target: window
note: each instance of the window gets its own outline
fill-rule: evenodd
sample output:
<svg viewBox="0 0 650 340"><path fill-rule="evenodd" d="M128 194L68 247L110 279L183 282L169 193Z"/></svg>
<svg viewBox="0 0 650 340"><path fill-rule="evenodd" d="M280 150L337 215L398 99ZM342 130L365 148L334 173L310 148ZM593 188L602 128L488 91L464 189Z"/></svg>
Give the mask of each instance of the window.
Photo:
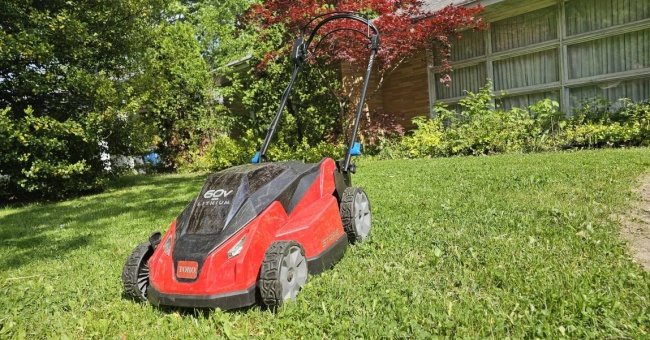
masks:
<svg viewBox="0 0 650 340"><path fill-rule="evenodd" d="M458 61L470 59L477 57L485 56L486 52L485 47L485 31L465 31L462 35L462 39L458 40L455 40L451 47L451 57L452 61Z"/></svg>
<svg viewBox="0 0 650 340"><path fill-rule="evenodd" d="M515 88L532 86L555 82L559 81L558 52L557 48L540 52L510 58L494 62L494 86L495 90L506 90Z"/></svg>
<svg viewBox="0 0 650 340"><path fill-rule="evenodd" d="M637 31L590 41L568 46L569 79L574 79L628 71L650 67L650 28L645 30Z"/></svg>
<svg viewBox="0 0 650 340"><path fill-rule="evenodd" d="M650 1L646 0L574 0L566 3L566 24L567 36L571 36L625 24L650 18Z"/></svg>
<svg viewBox="0 0 650 340"><path fill-rule="evenodd" d="M485 85L487 81L486 64L484 63L480 63L477 65L455 69L451 75L453 80L450 86L446 86L439 84L436 88L436 97L439 99L444 99L455 98L465 96L467 91L477 92L481 87ZM437 82L440 78L440 74L435 74L435 81Z"/></svg>
<svg viewBox="0 0 650 340"><path fill-rule="evenodd" d="M551 7L527 13L492 23L492 52L498 52L531 45L557 39L558 38L557 25L557 15L556 6Z"/></svg>
<svg viewBox="0 0 650 340"><path fill-rule="evenodd" d="M578 107L583 101L594 98L602 98L612 102L614 102L621 98L628 98L637 101L650 99L650 78L643 79L639 79L626 81L620 81L602 82L597 85L593 85L575 88L570 89L570 93L571 107Z"/></svg>
<svg viewBox="0 0 650 340"><path fill-rule="evenodd" d="M540 92L522 95L514 96L505 96L499 99L496 104L500 106L503 110L508 110L515 107L524 108L534 105L540 101L546 99L550 99L559 102L560 98L560 94L559 91L554 91L550 92Z"/></svg>
<svg viewBox="0 0 650 340"><path fill-rule="evenodd" d="M598 96L613 101L623 97L637 101L650 99L650 0L559 0L553 5L493 22L487 32L468 32L464 39L452 43L452 86L446 87L438 82L439 75L431 71L430 83L430 99L448 104L455 104L469 91L476 92L492 77L495 92L505 91L508 95L496 102L503 107L528 106L544 98L556 99L567 112L585 99ZM494 5L501 18L507 15L504 11L515 13L539 5L539 0L519 0L508 2L512 8Z"/></svg>

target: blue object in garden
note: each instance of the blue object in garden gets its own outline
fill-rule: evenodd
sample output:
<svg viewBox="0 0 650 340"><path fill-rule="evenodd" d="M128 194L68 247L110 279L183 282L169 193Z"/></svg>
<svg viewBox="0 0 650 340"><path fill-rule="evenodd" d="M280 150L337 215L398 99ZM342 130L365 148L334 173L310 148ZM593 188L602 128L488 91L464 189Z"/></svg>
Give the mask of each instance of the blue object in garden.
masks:
<svg viewBox="0 0 650 340"><path fill-rule="evenodd" d="M361 146L360 142L355 142L353 147L350 151L350 155L353 156L357 156L361 155Z"/></svg>
<svg viewBox="0 0 650 340"><path fill-rule="evenodd" d="M255 164L258 163L259 163L260 153L261 152L257 152L253 158L252 157L251 163Z"/></svg>
<svg viewBox="0 0 650 340"><path fill-rule="evenodd" d="M158 153L152 152L150 154L143 156L143 161L145 164L149 164L155 166L157 166L161 164Z"/></svg>

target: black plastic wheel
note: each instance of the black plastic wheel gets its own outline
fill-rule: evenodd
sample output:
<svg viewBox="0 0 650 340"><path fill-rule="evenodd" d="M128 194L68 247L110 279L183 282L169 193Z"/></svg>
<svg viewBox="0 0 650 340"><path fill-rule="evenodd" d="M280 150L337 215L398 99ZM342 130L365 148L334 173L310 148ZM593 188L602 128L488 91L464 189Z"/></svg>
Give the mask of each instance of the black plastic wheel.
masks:
<svg viewBox="0 0 650 340"><path fill-rule="evenodd" d="M149 242L144 242L135 247L135 248L129 256L123 269L122 277L124 292L130 297L137 301L147 301L147 290L149 286L149 272L148 259L153 255L153 250Z"/></svg>
<svg viewBox="0 0 650 340"><path fill-rule="evenodd" d="M347 187L344 191L341 197L340 209L340 213L344 229L347 233L349 242L353 244L357 242L362 242L368 237L371 229L371 207L367 195L363 189L358 187Z"/></svg>
<svg viewBox="0 0 650 340"><path fill-rule="evenodd" d="M298 242L292 241L276 241L267 250L260 271L258 285L263 303L270 308L275 308L281 305L287 300L295 300L297 294L302 286L307 282L308 274L307 261L303 247Z"/></svg>

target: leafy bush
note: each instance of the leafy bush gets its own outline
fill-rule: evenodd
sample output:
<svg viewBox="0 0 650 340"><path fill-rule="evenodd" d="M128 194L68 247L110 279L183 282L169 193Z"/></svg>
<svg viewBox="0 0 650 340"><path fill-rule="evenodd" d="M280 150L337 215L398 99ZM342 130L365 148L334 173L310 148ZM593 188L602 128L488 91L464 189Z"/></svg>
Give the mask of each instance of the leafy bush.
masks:
<svg viewBox="0 0 650 340"><path fill-rule="evenodd" d="M566 129L562 136L565 147L577 147L594 148L608 146L610 147L617 146L629 145L631 140L639 132L627 125L622 125L619 123L606 124L600 123L590 123L582 125L573 125Z"/></svg>
<svg viewBox="0 0 650 340"><path fill-rule="evenodd" d="M256 151L259 141L251 130L247 130L243 135L238 138L232 138L225 134L219 135L211 141L211 145L205 153L201 154L197 151L192 151L188 158L179 160L179 169L181 172L204 171L214 171L250 162Z"/></svg>
<svg viewBox="0 0 650 340"><path fill-rule="evenodd" d="M319 161L326 157L330 157L336 159L340 159L344 154L345 146L341 144L334 144L324 141L319 142L314 146L309 145L306 139L303 139L301 143L295 146L290 146L286 144L281 144L270 148L268 154L270 159L275 161L288 160L297 160L314 163Z"/></svg>
<svg viewBox="0 0 650 340"><path fill-rule="evenodd" d="M471 93L459 103L460 113L450 110L444 105L438 105L434 108L435 116L431 119L424 117L416 117L413 121L417 128L399 142L384 144L380 154L381 158L448 156L459 155L484 155L500 153L549 151L554 150L649 145L650 129L650 102L634 103L628 100L622 100L614 104L601 100L586 101L569 119L560 111L558 102L545 99L525 109L515 108L505 111L493 106L495 96L489 83L477 93Z"/></svg>
<svg viewBox="0 0 650 340"><path fill-rule="evenodd" d="M341 68L319 57L310 60L306 66L301 69L288 101L286 109L278 125L276 136L278 150L269 150L270 154L277 153L280 159L298 159L319 157L326 153L325 149L343 149L343 147L327 147L324 141L334 144L346 144L354 119L355 106L341 80ZM263 32L264 37L255 47L249 62L258 67L244 71L235 71L225 68L219 69L220 75L228 80L228 84L218 90L228 102L238 104L229 106L234 110L228 116L237 117L228 131L236 135L242 131L252 130L259 139L266 135L266 129L275 116L281 97L288 83L294 67L292 60L285 52L290 47L285 38L294 36L284 26L274 26ZM380 111L372 111L364 114L357 139L364 144L366 153L377 153L381 144L387 139L400 138L405 132L399 121L400 116ZM278 46L286 46L278 52ZM361 85L357 83L355 90Z"/></svg>
<svg viewBox="0 0 650 340"><path fill-rule="evenodd" d="M404 136L406 130L400 122L403 118L401 114L379 110L370 110L361 121L358 133L358 138L365 147L365 153L373 155L379 153L387 144L391 144L400 139ZM350 123L350 132L352 129L352 123Z"/></svg>
<svg viewBox="0 0 650 340"><path fill-rule="evenodd" d="M304 68L299 75L277 129L276 137L279 143L297 145L306 139L309 144L314 146L324 139L336 140L342 133L345 123L347 102L335 95L342 89L338 77L338 70L324 65L316 64ZM236 102L240 105L239 112L231 112L230 116L239 116L230 128L233 133L250 130L259 138L265 136L268 125L274 118L282 95L292 74L293 66L290 58L281 58L261 71L252 69L244 74L236 73L225 73L231 84L220 89L220 93L230 102ZM253 63L264 57L255 55Z"/></svg>
<svg viewBox="0 0 650 340"><path fill-rule="evenodd" d="M401 143L397 146L398 150L402 150L407 152L408 156L414 157L433 156L442 156L446 155L445 149L446 139L443 122L443 119L428 119L425 117L415 117L412 122L418 127L413 132L412 136L409 136L402 139ZM385 151L382 150L381 155L386 155Z"/></svg>
<svg viewBox="0 0 650 340"><path fill-rule="evenodd" d="M647 146L650 142L650 101L635 103L627 99L622 99L615 103L611 103L604 100L589 100L583 103L582 107L574 112L573 116L568 119L568 125L562 137L565 148L587 148L633 146Z"/></svg>
<svg viewBox="0 0 650 340"><path fill-rule="evenodd" d="M216 171L238 165L249 163L258 150L261 144L261 140L255 137L253 131L249 130L238 138L232 138L226 135L222 135L212 141L212 145L205 154L201 155L197 153L189 157L190 161L181 162L179 169L184 172L199 171ZM309 144L306 138L303 138L302 142L296 145L279 142L272 144L267 153L267 159L274 161L279 161L298 160L306 162L318 162L324 157L340 158L344 155L344 145L338 145L322 141L313 146Z"/></svg>
<svg viewBox="0 0 650 340"><path fill-rule="evenodd" d="M461 114L450 110L444 105L435 106L436 117L430 119L423 117L417 117L413 121L417 128L411 135L404 138L398 147L404 155L411 157L434 156L470 155L480 155L500 153L536 151L544 148L539 142L548 136L554 134L558 131L560 118L557 110L558 103L547 100L529 108L529 110L517 109L506 111L495 109L492 100L494 96L489 85L475 94L471 93L460 102Z"/></svg>
<svg viewBox="0 0 650 340"><path fill-rule="evenodd" d="M47 198L61 198L66 196L101 188L104 181L99 147L86 132L82 125L71 120L61 122L49 116L37 116L29 106L22 119L16 120L10 117L10 107L0 112L0 173L5 179L3 196L15 195L20 196L39 196ZM88 157L88 153L94 153L96 157Z"/></svg>
<svg viewBox="0 0 650 340"><path fill-rule="evenodd" d="M3 16L0 43L0 111L7 107L2 116L0 187L4 197L60 197L100 188L106 177L100 154L109 154L114 157L141 155L155 145L166 166L172 169L176 157L200 143L215 130L211 121L217 106L212 89L213 79L210 70L214 68L206 63L207 55L222 52L214 43L219 32L203 25L208 23L213 27L234 27L237 14L242 12L248 3L222 5L199 1L190 4L152 0L115 1L109 0L99 2L49 1L39 2L3 1L2 11L13 15ZM219 36L219 47L229 44Z"/></svg>

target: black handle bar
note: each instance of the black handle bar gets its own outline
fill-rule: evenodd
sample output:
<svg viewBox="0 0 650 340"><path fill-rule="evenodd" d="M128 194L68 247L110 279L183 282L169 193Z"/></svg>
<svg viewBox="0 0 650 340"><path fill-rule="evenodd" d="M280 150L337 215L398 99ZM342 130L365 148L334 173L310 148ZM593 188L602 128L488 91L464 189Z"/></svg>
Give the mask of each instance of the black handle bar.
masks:
<svg viewBox="0 0 650 340"><path fill-rule="evenodd" d="M289 97L292 88L297 77L299 71L303 64L310 45L319 29L329 22L344 19L353 20L364 24L368 26L368 31L372 30L373 35L364 35L371 42L371 52L368 65L365 76L360 100L356 111L355 120L350 141L346 150L345 161L342 171L348 173L351 161L351 154L357 135L364 103L371 73L377 51L379 47L379 32L375 25L367 19L360 16L355 12L331 12L316 17L309 21L302 30L302 34L304 37L306 28L317 19L325 17L312 30L307 41L302 36L296 39L292 52L292 57L294 64L294 70L290 81L281 98L280 105L272 122L267 130L267 133L259 152L258 162L265 162L266 158L265 154L269 146ZM326 36L339 30L350 30L364 34L360 31L355 29L337 29L324 35Z"/></svg>

